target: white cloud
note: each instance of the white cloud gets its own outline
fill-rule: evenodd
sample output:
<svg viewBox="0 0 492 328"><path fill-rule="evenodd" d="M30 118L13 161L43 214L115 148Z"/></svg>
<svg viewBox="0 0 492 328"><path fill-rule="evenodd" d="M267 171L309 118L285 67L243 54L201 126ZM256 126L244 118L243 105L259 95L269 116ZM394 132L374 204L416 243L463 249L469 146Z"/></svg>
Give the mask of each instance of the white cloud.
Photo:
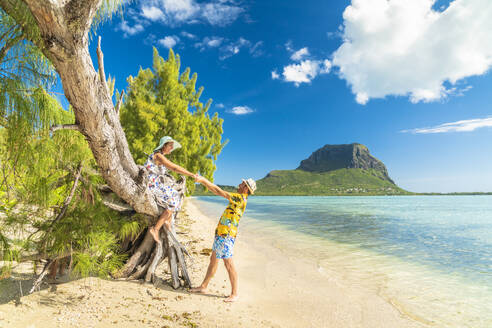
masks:
<svg viewBox="0 0 492 328"><path fill-rule="evenodd" d="M176 25L193 18L200 10L199 6L192 0L153 0L146 2L146 4L150 3L152 5L150 6L143 5L141 8L143 16L153 21L161 21L166 24L171 25Z"/></svg>
<svg viewBox="0 0 492 328"><path fill-rule="evenodd" d="M301 83L308 83L316 77L318 70L319 64L310 60L306 60L298 64L292 64L284 67L283 74L285 81L297 83L295 84L298 85Z"/></svg>
<svg viewBox="0 0 492 328"><path fill-rule="evenodd" d="M222 43L224 39L221 37L214 36L210 37L206 37L201 41L194 44L196 45L193 45L197 48L200 48L201 51L205 50L207 48L215 48L219 47Z"/></svg>
<svg viewBox="0 0 492 328"><path fill-rule="evenodd" d="M196 42L194 46L202 51L206 49L218 48L219 52L219 59L224 60L239 53L243 49L249 49L249 53L254 57L258 57L263 53L261 48L263 41L256 42L253 46L252 42L242 37L241 37L236 41L231 41L231 40L216 36L206 37L200 42Z"/></svg>
<svg viewBox="0 0 492 328"><path fill-rule="evenodd" d="M218 108L225 108L225 105L222 103L217 103L216 106Z"/></svg>
<svg viewBox="0 0 492 328"><path fill-rule="evenodd" d="M243 115L253 113L254 111L253 109L247 106L238 106L234 107L226 112L231 113L237 115Z"/></svg>
<svg viewBox="0 0 492 328"><path fill-rule="evenodd" d="M184 37L188 38L189 39L196 39L196 35L189 33L185 31L182 31L180 34Z"/></svg>
<svg viewBox="0 0 492 328"><path fill-rule="evenodd" d="M206 46L213 47L217 47L221 44L222 40L222 38L216 38L208 40L206 44L208 45Z"/></svg>
<svg viewBox="0 0 492 328"><path fill-rule="evenodd" d="M329 59L324 59L322 63L320 69L320 74L326 74L330 72L332 65L332 64Z"/></svg>
<svg viewBox="0 0 492 328"><path fill-rule="evenodd" d="M263 41L258 41L251 47L250 48L250 54L254 57L258 57L262 55L263 54L263 50L261 48L263 44Z"/></svg>
<svg viewBox="0 0 492 328"><path fill-rule="evenodd" d="M285 47L288 52L294 52L293 45L292 41L290 40L285 43Z"/></svg>
<svg viewBox="0 0 492 328"><path fill-rule="evenodd" d="M338 39L343 39L343 33L342 35L341 31L337 31L335 32L327 32L326 35L328 39L335 39L340 38ZM343 32L343 28L342 26L342 30Z"/></svg>
<svg viewBox="0 0 492 328"><path fill-rule="evenodd" d="M369 97L367 93L363 92L361 92L356 94L356 102L360 104L364 105L369 101Z"/></svg>
<svg viewBox="0 0 492 328"><path fill-rule="evenodd" d="M308 56L309 55L309 51L307 47L304 47L297 51L292 54L290 58L295 61L301 61L304 56Z"/></svg>
<svg viewBox="0 0 492 328"><path fill-rule="evenodd" d="M297 87L302 83L309 83L320 74L326 74L330 72L332 64L330 60L327 59L323 60L313 59L309 51L307 47L304 47L296 51L293 47L292 41L290 39L285 45L286 50L292 54L289 58L295 62L283 67L282 78L285 82L293 82ZM273 80L280 79L280 76L276 69L270 73ZM305 59L305 57L311 57L312 59Z"/></svg>
<svg viewBox="0 0 492 328"><path fill-rule="evenodd" d="M451 132L468 132L473 131L479 128L488 127L492 127L492 117L487 117L489 118L477 119L463 120L455 122L442 124L434 127L420 128L408 130L404 130L400 132L408 132L416 134L442 133Z"/></svg>
<svg viewBox="0 0 492 328"><path fill-rule="evenodd" d="M179 39L178 37L173 35L174 36L167 36L159 40L158 41L159 44L167 48L171 48L175 46L179 41Z"/></svg>
<svg viewBox="0 0 492 328"><path fill-rule="evenodd" d="M164 20L165 16L163 12L157 7L152 6L150 7L142 6L141 11L142 9L142 16L151 20L151 21Z"/></svg>
<svg viewBox="0 0 492 328"><path fill-rule="evenodd" d="M223 26L228 25L237 19L240 13L245 10L237 6L232 5L228 5L221 2L216 2L214 3L210 3L203 5L203 17L212 25Z"/></svg>
<svg viewBox="0 0 492 328"><path fill-rule="evenodd" d="M144 28L142 24L136 24L133 26L129 26L127 22L127 21L124 20L120 23L119 28L123 33L125 38L132 35L136 34L144 30Z"/></svg>
<svg viewBox="0 0 492 328"><path fill-rule="evenodd" d="M348 82L359 103L364 104L371 98L383 98L389 95L408 96L411 102L428 102L443 99L453 92L457 82L467 77L486 73L492 64L492 10L492 2L485 0L453 0L445 10L438 11L432 10L435 0L353 0L344 12L343 44L333 53L333 66L337 66L339 75ZM450 88L446 87L447 83L452 84Z"/></svg>
<svg viewBox="0 0 492 328"><path fill-rule="evenodd" d="M225 26L230 24L235 21L244 10L243 8L230 1L220 0L216 0L205 2L198 2L195 0L147 0L141 7L142 16L153 21L159 21L167 25L174 26L184 24L188 24L200 22L216 26Z"/></svg>
<svg viewBox="0 0 492 328"><path fill-rule="evenodd" d="M251 42L241 37L238 40L238 41L230 43L221 47L220 52L221 50L221 56L220 54L219 59L223 60L239 53L241 49L242 48L247 47L247 48L251 47Z"/></svg>
<svg viewBox="0 0 492 328"><path fill-rule="evenodd" d="M298 86L302 83L310 83L314 78L320 74L324 74L329 73L331 65L330 61L328 60L321 61L317 60L305 60L297 64L292 64L284 67L282 74L284 81L296 83L294 85ZM279 78L278 74L274 71L272 74L272 79Z"/></svg>

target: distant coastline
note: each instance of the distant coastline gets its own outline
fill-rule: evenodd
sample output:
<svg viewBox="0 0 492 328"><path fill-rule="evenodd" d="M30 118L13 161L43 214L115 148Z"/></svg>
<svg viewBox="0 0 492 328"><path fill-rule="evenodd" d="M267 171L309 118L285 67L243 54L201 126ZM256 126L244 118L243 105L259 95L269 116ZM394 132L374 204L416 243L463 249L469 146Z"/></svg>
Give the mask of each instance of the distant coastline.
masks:
<svg viewBox="0 0 492 328"><path fill-rule="evenodd" d="M300 165L296 169L284 170L273 170L267 173L265 177L257 180L257 191L254 195L263 196L391 196L402 195L415 196L422 195L437 196L450 195L454 196L471 195L492 195L492 192L451 192L447 193L433 192L413 192L402 189L392 180L384 163L373 156L365 145L358 143L333 145L328 144L316 150L307 158L300 161ZM212 194L208 192L200 185L195 189L194 196L207 196ZM238 188L227 185L218 185L223 189L229 192L235 192Z"/></svg>
<svg viewBox="0 0 492 328"><path fill-rule="evenodd" d="M439 195L457 196L478 195L492 195L492 192L459 192L441 193L434 193L430 192L432 193L412 193L415 195L436 195L440 196Z"/></svg>
<svg viewBox="0 0 492 328"><path fill-rule="evenodd" d="M376 192L367 192L363 193L351 192L327 193L316 194L302 193L290 193L274 192L264 193L259 190L255 193L255 196L460 196L483 195L492 195L492 192L451 192L447 193L429 192L422 192L424 193L406 191L402 190L402 192L396 193L389 193L382 191L378 193ZM204 190L201 185L196 187L196 189L192 196L216 196L212 193ZM224 190L230 192L236 192L237 188L233 186L227 185L218 185Z"/></svg>

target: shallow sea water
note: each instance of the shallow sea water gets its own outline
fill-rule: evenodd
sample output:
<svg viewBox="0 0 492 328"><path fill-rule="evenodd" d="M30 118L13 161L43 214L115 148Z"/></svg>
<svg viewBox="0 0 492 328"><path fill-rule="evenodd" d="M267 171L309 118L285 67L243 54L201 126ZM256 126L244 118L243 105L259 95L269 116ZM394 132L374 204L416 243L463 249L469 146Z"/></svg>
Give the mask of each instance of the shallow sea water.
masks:
<svg viewBox="0 0 492 328"><path fill-rule="evenodd" d="M264 197L256 196L249 199L245 214L240 222L238 239L242 231L285 252L313 260L321 276L340 275L353 286L359 285L369 288L392 304L403 314L430 326L443 327L492 327L492 196L386 196L364 197ZM199 208L206 215L219 218L227 203L222 197L194 197Z"/></svg>

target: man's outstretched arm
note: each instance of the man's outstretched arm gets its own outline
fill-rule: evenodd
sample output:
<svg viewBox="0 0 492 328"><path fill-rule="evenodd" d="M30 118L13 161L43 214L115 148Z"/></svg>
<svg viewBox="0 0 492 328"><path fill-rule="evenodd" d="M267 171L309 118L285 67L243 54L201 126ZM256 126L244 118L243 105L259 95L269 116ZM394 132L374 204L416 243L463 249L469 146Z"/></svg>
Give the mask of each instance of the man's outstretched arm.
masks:
<svg viewBox="0 0 492 328"><path fill-rule="evenodd" d="M196 181L202 184L209 190L215 194L219 196L221 196L229 200L230 200L230 194L211 182L205 178L201 176L200 176L196 178Z"/></svg>

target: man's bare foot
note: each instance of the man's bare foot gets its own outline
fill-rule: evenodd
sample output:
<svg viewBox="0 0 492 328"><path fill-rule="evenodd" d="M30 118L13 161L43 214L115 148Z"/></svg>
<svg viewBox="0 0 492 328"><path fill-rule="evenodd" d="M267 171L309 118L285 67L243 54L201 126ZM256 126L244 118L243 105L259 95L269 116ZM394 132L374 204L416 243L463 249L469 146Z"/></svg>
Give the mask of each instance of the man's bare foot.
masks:
<svg viewBox="0 0 492 328"><path fill-rule="evenodd" d="M194 287L196 288L191 288L189 291L192 293L206 294L207 293L207 289L202 287Z"/></svg>
<svg viewBox="0 0 492 328"><path fill-rule="evenodd" d="M150 232L154 239L157 243L161 243L161 241L160 241L158 232L156 231L154 226L153 226L149 228L149 232Z"/></svg>
<svg viewBox="0 0 492 328"><path fill-rule="evenodd" d="M229 297L224 300L224 302L233 302L237 301L239 297L237 296L239 295L230 295Z"/></svg>

